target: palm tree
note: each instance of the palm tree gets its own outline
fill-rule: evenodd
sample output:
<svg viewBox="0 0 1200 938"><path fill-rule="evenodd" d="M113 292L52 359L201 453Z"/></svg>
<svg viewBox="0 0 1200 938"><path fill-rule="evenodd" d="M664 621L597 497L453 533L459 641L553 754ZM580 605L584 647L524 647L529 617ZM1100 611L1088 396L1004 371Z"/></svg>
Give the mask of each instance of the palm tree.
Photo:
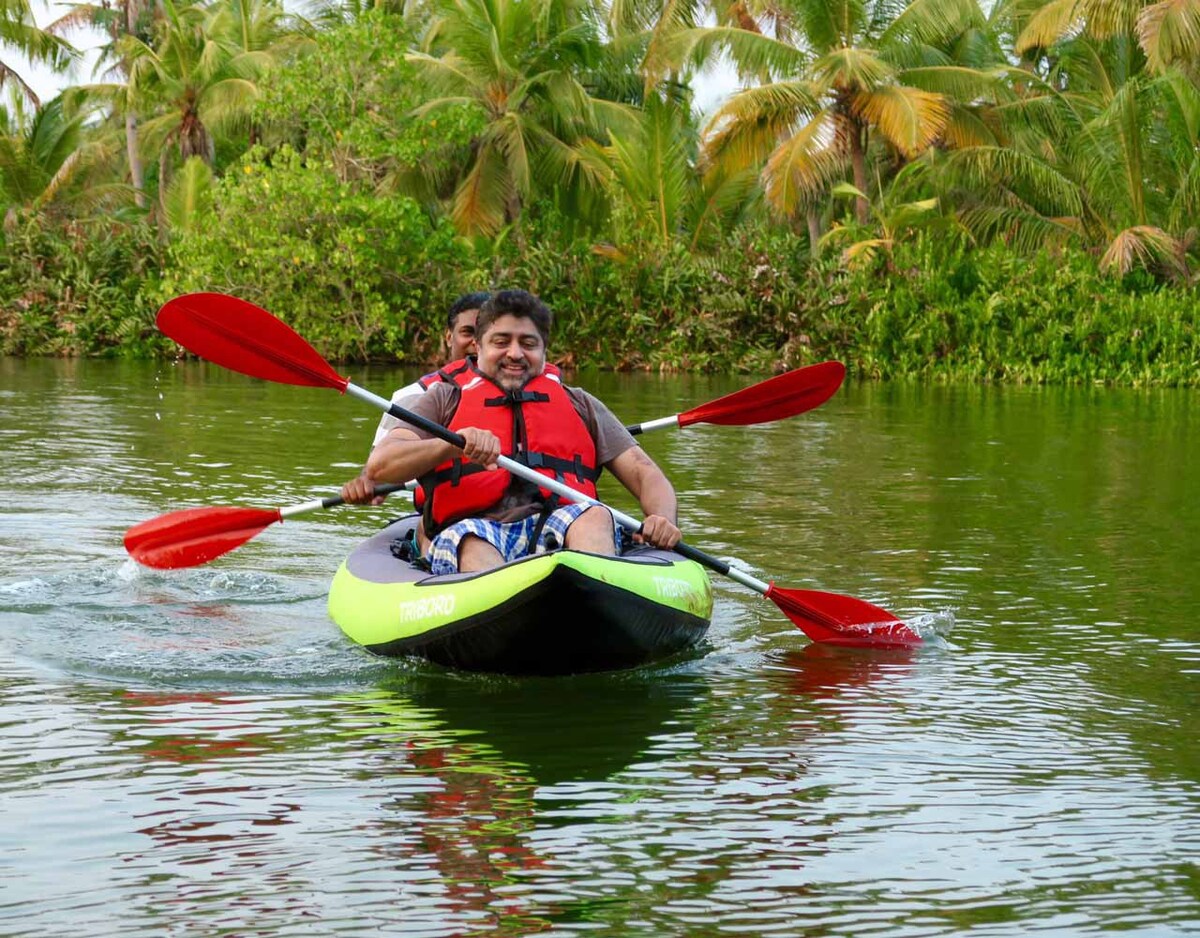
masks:
<svg viewBox="0 0 1200 938"><path fill-rule="evenodd" d="M97 70L105 73L116 86L124 89L125 93L105 95L124 122L125 148L136 205L145 208L144 175L138 139L138 119L128 88L129 63L118 54L117 48L122 36L133 35L148 41L155 10L154 0L123 0L114 7L106 0L99 4L91 3L75 3L69 12L48 27L48 31L58 36L70 30L86 27L101 30L109 35L109 41L99 51Z"/></svg>
<svg viewBox="0 0 1200 938"><path fill-rule="evenodd" d="M84 186L80 183L90 168L108 159L109 154L101 144L87 139L84 130L86 114L69 112L64 106L63 96L58 96L30 113L26 111L21 98L14 96L8 109L0 108L0 194L6 229L14 223L17 211L40 210L52 204L83 200L94 203L111 193L112 186Z"/></svg>
<svg viewBox="0 0 1200 938"><path fill-rule="evenodd" d="M982 24L984 18L974 0L910 0L901 6L882 0L788 0L781 4L740 7L737 25L680 28L662 37L655 58L646 60L648 70L704 62L719 47L728 51L744 76L757 76L760 83L732 97L713 118L708 130L708 153L713 159L739 166L765 163L764 188L769 204L786 217L815 208L849 168L855 188L865 197L873 188L868 165L874 139L884 142L877 155L902 165L941 140L950 123L955 99L967 87L974 92L987 85L987 76L955 62L949 47L953 39ZM868 219L869 199L856 196L855 213L860 224Z"/></svg>
<svg viewBox="0 0 1200 938"><path fill-rule="evenodd" d="M481 117L482 129L471 138L466 164L460 168L449 212L461 232L491 236L519 220L523 208L535 192L593 185L575 147L583 138L629 122L633 114L626 106L592 97L581 79L600 59L598 28L588 11L569 0L444 0L422 41L424 51L408 56L435 96L416 111L418 116L435 115L447 108L464 107Z"/></svg>
<svg viewBox="0 0 1200 938"><path fill-rule="evenodd" d="M718 166L703 174L699 162L699 136L686 102L668 95L654 94L645 100L635 125L611 133L608 145L588 140L580 148L586 167L618 204L614 223L627 229L615 231L617 243L629 239L662 252L680 239L692 253L715 241L744 211L757 188L757 173L751 169L730 173Z"/></svg>
<svg viewBox="0 0 1200 938"><path fill-rule="evenodd" d="M172 169L195 155L211 166L215 158L215 135L249 130L252 125L251 107L258 94L256 81L277 59L277 45L285 36L282 7L271 0L218 0L211 4L158 0L153 18L135 32L122 32L112 45L111 59L117 63L111 83L82 86L77 93L108 102L126 117L128 140L137 140L139 148L157 155L159 167L159 197L164 199ZM136 114L142 118L135 137L129 133L130 116Z"/></svg>
<svg viewBox="0 0 1200 938"><path fill-rule="evenodd" d="M173 0L162 0L162 15L154 25L151 42L134 35L123 36L117 48L129 65L128 94L132 100L146 103L145 112L159 112L145 120L142 130L148 148L159 153L161 179L165 179L171 146L177 148L180 163L195 155L211 165L215 157L213 130L241 129L249 125L249 108L257 93L253 79L261 67L252 55L240 62L225 33L213 27L221 21L223 0L209 8L197 3L176 4Z"/></svg>
<svg viewBox="0 0 1200 938"><path fill-rule="evenodd" d="M1140 265L1174 276L1185 274L1186 232L1200 209L1200 85L1172 58L1187 42L1169 37L1171 18L1190 4L1172 4L1172 10L1135 3L1060 2L1041 4L1017 1L997 7L1025 68L1013 83L1014 94L990 113L997 139L991 144L966 147L946 156L943 181L959 186L963 195L961 219L978 238L1000 235L1028 248L1052 240L1075 239L1104 250L1102 266L1123 272ZM1145 26L1152 21L1163 26L1156 35Z"/></svg>
<svg viewBox="0 0 1200 938"><path fill-rule="evenodd" d="M58 71L64 70L78 53L64 40L37 26L28 0L0 0L0 48L11 49L32 62L43 63ZM37 95L14 67L4 60L0 60L0 89L11 83L15 85L29 102L36 106L40 103Z"/></svg>
<svg viewBox="0 0 1200 938"><path fill-rule="evenodd" d="M1082 30L1092 39L1100 41L1122 37L1135 38L1146 57L1151 71L1158 75L1175 66L1189 72L1193 78L1200 74L1200 3L1195 0L1065 0L1053 0L1031 3L1027 1L1021 30L1016 40L1016 50L1021 54L1033 49L1046 49Z"/></svg>

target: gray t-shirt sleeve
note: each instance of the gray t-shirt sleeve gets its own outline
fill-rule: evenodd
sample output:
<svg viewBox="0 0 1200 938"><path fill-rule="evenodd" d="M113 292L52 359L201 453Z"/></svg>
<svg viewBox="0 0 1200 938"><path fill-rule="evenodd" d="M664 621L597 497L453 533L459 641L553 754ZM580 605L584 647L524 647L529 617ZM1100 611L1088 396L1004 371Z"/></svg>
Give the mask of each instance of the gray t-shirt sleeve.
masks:
<svg viewBox="0 0 1200 938"><path fill-rule="evenodd" d="M433 385L419 397L403 405L412 412L444 426L448 424L452 417L456 408L460 391L456 385L446 382L440 382ZM421 439L434 439L434 435L398 420L395 427L413 432Z"/></svg>
<svg viewBox="0 0 1200 938"><path fill-rule="evenodd" d="M607 406L597 398L580 388L570 387L565 389L595 442L598 465L604 466L637 444L633 437Z"/></svg>

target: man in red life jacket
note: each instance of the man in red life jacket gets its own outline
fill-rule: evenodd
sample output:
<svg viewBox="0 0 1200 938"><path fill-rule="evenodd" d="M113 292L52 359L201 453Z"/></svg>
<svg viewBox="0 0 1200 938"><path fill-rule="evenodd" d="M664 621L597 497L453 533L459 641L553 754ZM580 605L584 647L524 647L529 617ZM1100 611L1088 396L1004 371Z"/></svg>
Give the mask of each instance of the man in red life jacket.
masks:
<svg viewBox="0 0 1200 938"><path fill-rule="evenodd" d="M477 362L471 364L470 381L438 382L409 406L411 410L461 434L467 443L460 449L408 426L392 430L371 453L362 484L420 479L425 493L423 526L432 540L429 556L433 574L481 570L536 551L561 546L609 555L619 551L618 533L611 515L604 507L560 501L552 494L497 467L498 456L506 455L591 496L601 468L607 469L638 499L646 518L639 539L661 547L673 547L682 537L675 523L676 499L671 483L604 404L581 389L564 387L556 374L546 372L546 342L553 316L540 299L520 289L496 293L481 307L476 323Z"/></svg>

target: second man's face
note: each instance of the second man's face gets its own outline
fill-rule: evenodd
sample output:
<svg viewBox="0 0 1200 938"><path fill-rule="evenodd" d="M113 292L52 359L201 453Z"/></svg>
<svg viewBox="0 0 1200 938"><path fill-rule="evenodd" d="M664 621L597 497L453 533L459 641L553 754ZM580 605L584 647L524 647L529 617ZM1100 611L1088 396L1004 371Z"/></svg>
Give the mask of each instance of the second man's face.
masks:
<svg viewBox="0 0 1200 938"><path fill-rule="evenodd" d="M478 309L463 310L456 316L454 327L447 334L447 340L449 348L449 361L455 361L477 352L475 337L475 327Z"/></svg>

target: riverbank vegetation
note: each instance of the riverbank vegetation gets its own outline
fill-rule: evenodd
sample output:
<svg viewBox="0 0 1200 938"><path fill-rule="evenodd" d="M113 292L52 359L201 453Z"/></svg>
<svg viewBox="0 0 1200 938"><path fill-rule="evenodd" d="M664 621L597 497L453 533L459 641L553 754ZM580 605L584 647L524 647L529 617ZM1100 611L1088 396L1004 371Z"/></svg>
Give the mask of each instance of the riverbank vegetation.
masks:
<svg viewBox="0 0 1200 938"><path fill-rule="evenodd" d="M31 96L8 59L1 64L10 101L0 114L0 353L172 355L152 326L158 304L185 290L230 291L276 312L332 358L424 362L436 358L442 310L460 291L520 284L542 295L557 312L556 351L568 364L650 369L772 370L835 356L863 376L1023 382L1200 383L1197 301L1200 297L1200 1L794 0L707 5L596 0L422 0L402 6L331 2L300 17L273 0L80 4L48 30L37 30L21 4L2 7L4 48L60 65L69 58L71 29L102 29L108 37L99 77L41 103ZM735 68L741 87L706 115L692 104L697 76L718 61Z"/></svg>

